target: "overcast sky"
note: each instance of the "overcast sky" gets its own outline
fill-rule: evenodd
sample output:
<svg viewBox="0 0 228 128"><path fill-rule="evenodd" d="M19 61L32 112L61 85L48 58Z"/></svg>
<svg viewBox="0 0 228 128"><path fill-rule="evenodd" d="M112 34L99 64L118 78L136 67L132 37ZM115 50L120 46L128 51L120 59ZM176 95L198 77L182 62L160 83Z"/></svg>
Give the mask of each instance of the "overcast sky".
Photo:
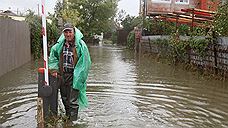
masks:
<svg viewBox="0 0 228 128"><path fill-rule="evenodd" d="M0 6L0 10L11 10L15 13L19 12L23 12L22 13L29 9L34 10L36 12L38 12L38 3L39 5L41 4L41 0L0 0L1 2ZM121 0L118 5L119 10L123 9L124 11L125 9L126 13L131 15L132 16L137 16L139 11L139 0ZM48 12L53 13L54 11L54 7L56 3L57 0L46 0L47 2L46 8Z"/></svg>

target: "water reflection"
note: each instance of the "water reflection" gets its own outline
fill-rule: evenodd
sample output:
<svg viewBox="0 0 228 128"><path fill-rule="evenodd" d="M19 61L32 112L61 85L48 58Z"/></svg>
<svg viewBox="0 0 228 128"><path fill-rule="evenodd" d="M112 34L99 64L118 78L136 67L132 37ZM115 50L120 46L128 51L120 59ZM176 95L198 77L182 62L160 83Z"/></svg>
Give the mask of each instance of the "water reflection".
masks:
<svg viewBox="0 0 228 128"><path fill-rule="evenodd" d="M0 78L0 122L3 126L14 127L36 127L36 121L35 117L36 111L37 87L36 80L36 72L34 66L34 62L31 62L13 71L8 73Z"/></svg>
<svg viewBox="0 0 228 128"><path fill-rule="evenodd" d="M228 109L228 95L227 82L204 79L193 73L182 70L181 68L157 62L154 59L147 56L136 57L133 52L126 50L122 47L90 47L90 50L93 64L89 75L87 88L89 101L90 106L79 113L79 119L75 127L87 128L101 127L122 128L135 128L142 127L146 128L157 127L175 128L182 127L228 127ZM33 61L24 66L7 74L0 78L0 122L3 126L18 127L36 127L36 121L35 117L36 111L37 86L36 67Z"/></svg>

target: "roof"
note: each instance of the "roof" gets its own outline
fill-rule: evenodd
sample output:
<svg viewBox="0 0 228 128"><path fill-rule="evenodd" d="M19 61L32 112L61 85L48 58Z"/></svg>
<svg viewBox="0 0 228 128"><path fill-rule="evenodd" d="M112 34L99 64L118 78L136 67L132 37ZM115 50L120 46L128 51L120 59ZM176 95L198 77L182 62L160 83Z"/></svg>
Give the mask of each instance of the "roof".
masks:
<svg viewBox="0 0 228 128"><path fill-rule="evenodd" d="M7 11L4 11L1 13L0 14L3 15L16 16L18 15L9 10L5 10Z"/></svg>

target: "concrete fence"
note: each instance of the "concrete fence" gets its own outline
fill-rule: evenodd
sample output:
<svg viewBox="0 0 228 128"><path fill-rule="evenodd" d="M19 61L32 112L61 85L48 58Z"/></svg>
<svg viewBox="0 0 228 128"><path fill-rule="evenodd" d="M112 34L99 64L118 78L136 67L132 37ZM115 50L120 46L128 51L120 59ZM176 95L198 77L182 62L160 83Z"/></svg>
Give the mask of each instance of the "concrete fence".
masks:
<svg viewBox="0 0 228 128"><path fill-rule="evenodd" d="M11 20L13 19L9 19L1 18L0 16L0 76L12 70L21 66L31 60L31 53L30 46L31 48L30 41L30 33L28 24L24 23L26 22Z"/></svg>

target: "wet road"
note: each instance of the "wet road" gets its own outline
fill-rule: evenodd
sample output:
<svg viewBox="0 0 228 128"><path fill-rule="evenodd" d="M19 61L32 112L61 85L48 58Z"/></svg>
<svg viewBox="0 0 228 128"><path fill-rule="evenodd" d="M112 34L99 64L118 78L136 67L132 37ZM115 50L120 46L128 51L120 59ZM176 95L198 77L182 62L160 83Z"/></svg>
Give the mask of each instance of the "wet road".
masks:
<svg viewBox="0 0 228 128"><path fill-rule="evenodd" d="M89 100L89 108L79 112L79 119L75 127L80 128L103 128L107 127L112 128L149 128L153 127L158 128L172 128L193 127L202 128L215 127L224 128L228 127L228 82L204 79L195 73L189 72L177 67L157 62L152 58L145 56L138 57L132 52L120 47L90 47L90 51L93 64L89 74L87 92ZM0 78L0 125L18 128L23 127L36 127L36 117L37 81L36 64L31 62L5 75Z"/></svg>

